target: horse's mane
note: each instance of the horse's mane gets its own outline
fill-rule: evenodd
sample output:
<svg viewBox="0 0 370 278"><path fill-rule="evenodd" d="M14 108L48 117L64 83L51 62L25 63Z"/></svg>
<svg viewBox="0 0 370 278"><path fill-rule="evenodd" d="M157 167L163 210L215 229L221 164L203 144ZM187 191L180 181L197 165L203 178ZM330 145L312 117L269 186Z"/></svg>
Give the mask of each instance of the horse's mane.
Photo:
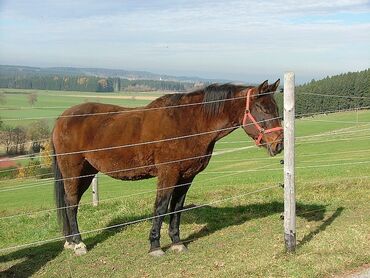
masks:
<svg viewBox="0 0 370 278"><path fill-rule="evenodd" d="M211 117L219 113L223 110L224 104L225 102L219 100L227 99L235 97L236 93L249 87L242 85L237 85L229 83L224 84L212 84L204 88L196 90L191 92L185 93L181 93L167 94L155 100L148 105L148 107L174 106L182 104L186 100L195 96L203 95L203 110L207 116ZM187 103L191 103L191 101Z"/></svg>

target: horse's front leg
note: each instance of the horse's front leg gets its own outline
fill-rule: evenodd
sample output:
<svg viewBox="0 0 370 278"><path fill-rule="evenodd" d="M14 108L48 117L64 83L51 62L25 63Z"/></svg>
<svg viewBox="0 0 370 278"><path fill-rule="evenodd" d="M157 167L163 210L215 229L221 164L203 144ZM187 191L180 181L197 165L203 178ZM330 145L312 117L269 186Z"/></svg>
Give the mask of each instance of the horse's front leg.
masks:
<svg viewBox="0 0 370 278"><path fill-rule="evenodd" d="M150 243L150 247L149 254L153 256L160 256L165 255L163 251L160 247L160 232L164 217L164 214L166 214L168 209L169 202L171 198L174 188L178 181L178 173L174 173L173 170L167 169L169 171L163 171L163 174L158 175L158 182L156 199L154 207L154 217L152 227L149 236Z"/></svg>
<svg viewBox="0 0 370 278"><path fill-rule="evenodd" d="M182 210L188 189L189 189L194 178L193 177L188 179L181 179L175 189L172 195L170 206L170 211L172 214L170 215L169 234L172 241L172 245L170 249L176 252L183 252L187 251L187 249L180 239L180 230L179 228L180 224L181 210ZM180 211L180 212L174 213L172 213L176 211Z"/></svg>

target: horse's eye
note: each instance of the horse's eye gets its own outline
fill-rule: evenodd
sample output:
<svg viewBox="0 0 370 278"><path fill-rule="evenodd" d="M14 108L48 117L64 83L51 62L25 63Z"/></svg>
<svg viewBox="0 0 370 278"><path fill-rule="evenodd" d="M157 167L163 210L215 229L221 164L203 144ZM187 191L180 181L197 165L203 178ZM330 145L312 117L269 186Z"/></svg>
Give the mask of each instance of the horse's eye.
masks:
<svg viewBox="0 0 370 278"><path fill-rule="evenodd" d="M264 106L257 104L256 105L256 106L258 109L259 110L262 112L267 114L269 112Z"/></svg>

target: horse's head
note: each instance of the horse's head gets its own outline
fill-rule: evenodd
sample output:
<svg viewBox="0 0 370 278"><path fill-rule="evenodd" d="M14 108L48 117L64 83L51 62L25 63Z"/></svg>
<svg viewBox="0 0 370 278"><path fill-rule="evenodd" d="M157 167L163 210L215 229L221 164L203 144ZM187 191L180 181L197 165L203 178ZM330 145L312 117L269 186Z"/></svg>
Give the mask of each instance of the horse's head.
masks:
<svg viewBox="0 0 370 278"><path fill-rule="evenodd" d="M243 128L248 135L255 140L257 145L265 147L271 156L274 156L283 150L283 130L279 116L278 108L273 95L280 83L280 79L269 86L267 80L258 86L247 90L247 97L246 110L243 121Z"/></svg>

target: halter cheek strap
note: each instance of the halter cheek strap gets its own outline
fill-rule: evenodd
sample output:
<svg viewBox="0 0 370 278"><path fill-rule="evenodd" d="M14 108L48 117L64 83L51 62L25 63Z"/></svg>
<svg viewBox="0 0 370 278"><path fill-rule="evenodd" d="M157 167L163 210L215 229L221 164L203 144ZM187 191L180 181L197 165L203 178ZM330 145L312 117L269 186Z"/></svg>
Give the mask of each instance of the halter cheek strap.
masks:
<svg viewBox="0 0 370 278"><path fill-rule="evenodd" d="M258 139L255 139L256 146L257 144L259 146L263 144L261 142L264 135L270 133L283 130L283 128L281 127L276 127L268 129L265 130L265 129L261 127L259 123L257 122L253 116L250 111L250 101L252 90L253 89L249 89L247 94L246 103L246 108L242 124L243 126L247 126L247 123L248 119L249 119L257 130L259 134L257 138Z"/></svg>

